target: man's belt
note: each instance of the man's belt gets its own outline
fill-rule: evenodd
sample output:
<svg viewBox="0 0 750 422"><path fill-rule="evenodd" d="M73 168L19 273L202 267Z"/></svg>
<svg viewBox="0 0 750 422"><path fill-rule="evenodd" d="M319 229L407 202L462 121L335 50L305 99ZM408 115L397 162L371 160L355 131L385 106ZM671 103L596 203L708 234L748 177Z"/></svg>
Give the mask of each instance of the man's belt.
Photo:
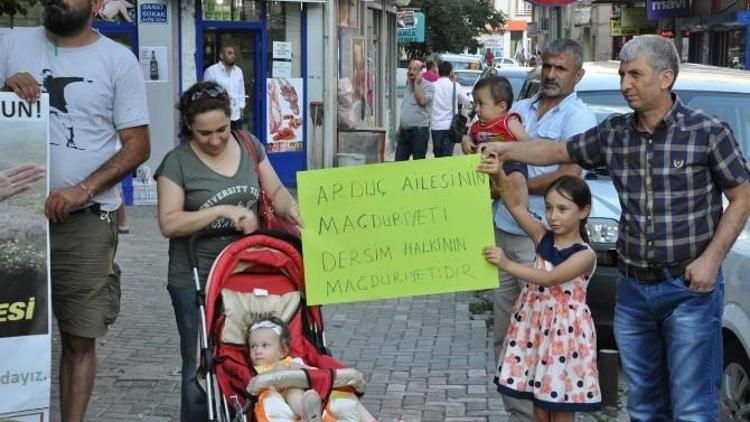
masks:
<svg viewBox="0 0 750 422"><path fill-rule="evenodd" d="M645 268L626 264L623 260L619 260L618 264L618 268L626 277L635 279L640 282L646 284L653 284L671 278L679 277L684 274L686 266L692 261L684 261L668 264L655 264Z"/></svg>
<svg viewBox="0 0 750 422"><path fill-rule="evenodd" d="M87 213L92 213L98 216L107 215L111 213L107 211L102 210L99 203L94 203L87 206L70 212L69 214L72 215Z"/></svg>

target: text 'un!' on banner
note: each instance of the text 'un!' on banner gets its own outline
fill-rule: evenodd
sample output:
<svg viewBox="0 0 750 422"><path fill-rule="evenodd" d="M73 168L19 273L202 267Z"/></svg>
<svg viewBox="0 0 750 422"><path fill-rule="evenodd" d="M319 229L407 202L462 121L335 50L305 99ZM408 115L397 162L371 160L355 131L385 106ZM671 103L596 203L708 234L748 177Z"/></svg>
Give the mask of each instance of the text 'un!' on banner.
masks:
<svg viewBox="0 0 750 422"><path fill-rule="evenodd" d="M495 243L488 176L476 171L480 159L478 155L387 163L301 172L297 175L300 212L305 225L302 236L307 304L320 304L361 301L494 288L498 286L497 269L486 262L481 252L484 247Z"/></svg>

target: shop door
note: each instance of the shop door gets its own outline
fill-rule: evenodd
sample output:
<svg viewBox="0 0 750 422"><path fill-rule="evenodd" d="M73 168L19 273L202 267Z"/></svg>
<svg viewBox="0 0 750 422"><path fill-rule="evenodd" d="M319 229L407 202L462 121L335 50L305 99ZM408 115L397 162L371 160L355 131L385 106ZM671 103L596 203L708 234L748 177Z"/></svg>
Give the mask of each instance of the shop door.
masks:
<svg viewBox="0 0 750 422"><path fill-rule="evenodd" d="M260 35L259 31L250 30L220 29L209 28L203 31L203 47L202 68L199 72L199 79L203 80L203 74L206 68L219 61L219 54L223 46L230 45L234 47L236 58L235 65L241 69L244 77L246 106L241 117L244 126L248 131L257 135L260 124L262 102L259 91L263 84L256 84L256 80L260 80Z"/></svg>

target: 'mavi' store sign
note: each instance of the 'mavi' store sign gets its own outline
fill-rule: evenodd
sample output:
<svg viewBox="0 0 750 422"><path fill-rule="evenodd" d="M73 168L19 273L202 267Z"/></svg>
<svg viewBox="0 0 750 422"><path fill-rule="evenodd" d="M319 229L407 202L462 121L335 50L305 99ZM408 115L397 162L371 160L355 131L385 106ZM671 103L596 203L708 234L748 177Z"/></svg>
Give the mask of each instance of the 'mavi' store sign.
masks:
<svg viewBox="0 0 750 422"><path fill-rule="evenodd" d="M649 20L678 17L684 17L689 15L690 9L689 0L647 0L647 15Z"/></svg>

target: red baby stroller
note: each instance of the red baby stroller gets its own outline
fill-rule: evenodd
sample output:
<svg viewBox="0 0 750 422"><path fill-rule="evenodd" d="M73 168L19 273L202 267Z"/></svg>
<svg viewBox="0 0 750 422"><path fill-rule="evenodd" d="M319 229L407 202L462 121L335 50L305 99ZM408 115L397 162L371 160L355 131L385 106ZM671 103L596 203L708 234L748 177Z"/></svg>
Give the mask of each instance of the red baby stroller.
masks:
<svg viewBox="0 0 750 422"><path fill-rule="evenodd" d="M342 364L329 356L326 348L321 311L318 306L308 307L305 302L304 277L300 241L296 237L278 232L260 231L234 242L225 248L216 259L209 274L203 300L199 300L202 323L200 378L204 377L209 410L209 421L253 421L265 419L257 416L258 397L269 386L285 388L292 387L316 389L325 405L333 390L342 390L361 395L364 391L364 378L356 370L344 368ZM254 322L272 315L278 317L288 324L292 340L290 355L300 358L314 369L277 370L257 375L249 362L246 341L247 327ZM200 285L194 247L198 236L217 235L216 232L197 235L190 239L190 261L199 297Z"/></svg>

